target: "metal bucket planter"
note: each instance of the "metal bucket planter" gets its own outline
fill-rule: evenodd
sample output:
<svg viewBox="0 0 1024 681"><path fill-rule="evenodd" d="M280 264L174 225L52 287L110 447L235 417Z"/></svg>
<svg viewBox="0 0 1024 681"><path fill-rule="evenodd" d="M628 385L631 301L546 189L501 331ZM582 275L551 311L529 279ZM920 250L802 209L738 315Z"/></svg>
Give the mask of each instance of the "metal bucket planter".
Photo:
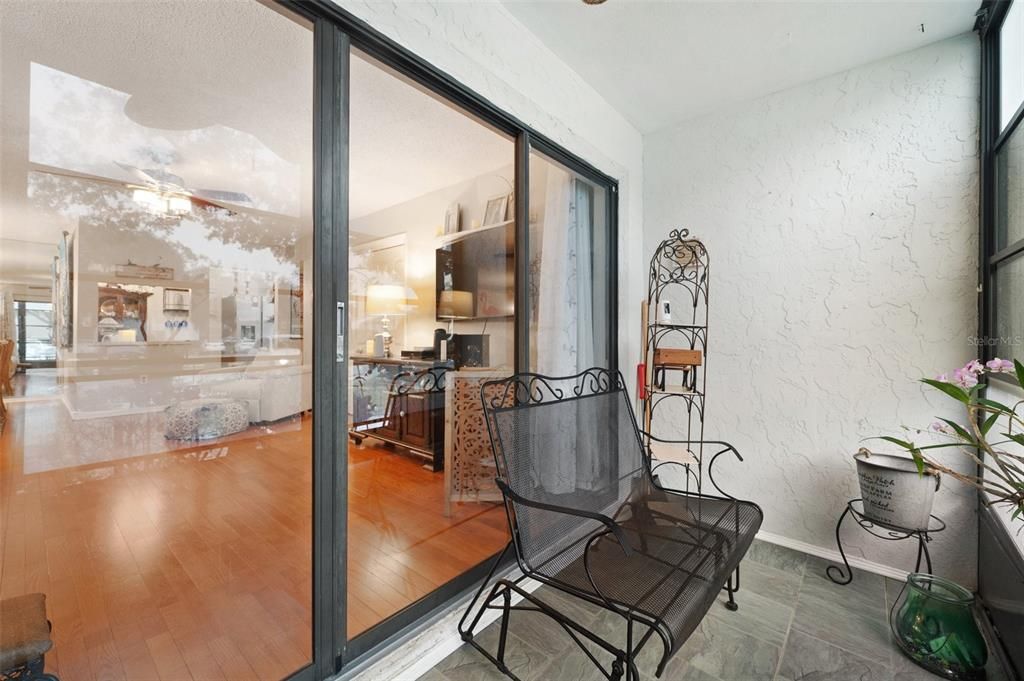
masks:
<svg viewBox="0 0 1024 681"><path fill-rule="evenodd" d="M927 530L935 493L939 487L940 481L939 472L926 467L924 474L919 474L916 465L912 459L892 455L872 454L862 451L855 455L864 510L864 514L872 520L890 526L915 530Z"/></svg>

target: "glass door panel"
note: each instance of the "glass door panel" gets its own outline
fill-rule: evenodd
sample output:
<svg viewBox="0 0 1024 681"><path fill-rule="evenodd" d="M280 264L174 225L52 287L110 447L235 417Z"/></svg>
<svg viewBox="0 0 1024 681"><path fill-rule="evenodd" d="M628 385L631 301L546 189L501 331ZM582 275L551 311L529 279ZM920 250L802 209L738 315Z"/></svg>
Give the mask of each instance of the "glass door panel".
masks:
<svg viewBox="0 0 1024 681"><path fill-rule="evenodd" d="M347 626L349 638L357 637L464 574L501 550L509 538L494 482L494 466L488 443L472 425L479 419L479 382L487 377L511 374L514 361L515 286L513 201L514 140L494 130L365 55L351 53L349 225L349 392Z"/></svg>
<svg viewBox="0 0 1024 681"><path fill-rule="evenodd" d="M260 3L56 2L0 4L0 42L4 67L0 193L0 298L9 302L29 292L45 306L25 310L24 345L55 356L54 374L19 373L29 399L8 398L8 424L0 437L1 597L45 592L55 644L46 668L66 681L81 679L144 679L283 678L312 660L312 270L313 31L304 20ZM13 338L14 329L2 328L0 338Z"/></svg>
<svg viewBox="0 0 1024 681"><path fill-rule="evenodd" d="M531 151L529 164L530 248L530 370L549 375L566 376L597 366L609 368L613 366L610 346L611 274L615 270L611 261L608 201L608 190L536 151Z"/></svg>

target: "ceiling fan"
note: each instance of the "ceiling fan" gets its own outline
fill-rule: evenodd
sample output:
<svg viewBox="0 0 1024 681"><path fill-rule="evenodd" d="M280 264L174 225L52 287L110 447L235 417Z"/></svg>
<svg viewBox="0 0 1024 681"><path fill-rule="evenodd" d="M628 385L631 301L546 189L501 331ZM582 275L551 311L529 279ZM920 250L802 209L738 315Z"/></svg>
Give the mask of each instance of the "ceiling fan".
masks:
<svg viewBox="0 0 1024 681"><path fill-rule="evenodd" d="M251 199L244 193L222 190L192 189L185 186L183 178L164 169L141 169L132 165L115 161L116 165L137 180L139 184L123 183L132 190L133 200L146 206L151 212L169 215L183 215L190 212L194 206L206 209L217 209L226 211L231 214L235 213L221 202L239 203L244 204L251 203Z"/></svg>

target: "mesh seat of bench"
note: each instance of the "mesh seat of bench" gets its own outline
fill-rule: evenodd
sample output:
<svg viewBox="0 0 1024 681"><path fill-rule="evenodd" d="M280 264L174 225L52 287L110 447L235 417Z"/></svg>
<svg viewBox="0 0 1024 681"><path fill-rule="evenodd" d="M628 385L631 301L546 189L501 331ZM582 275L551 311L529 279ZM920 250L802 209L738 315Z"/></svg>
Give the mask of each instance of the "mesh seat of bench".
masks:
<svg viewBox="0 0 1024 681"><path fill-rule="evenodd" d="M684 464L683 489L667 489L653 472L648 443L653 438L638 429L622 375L602 369L591 369L572 377L552 377L524 374L482 384L482 399L510 528L513 549L524 577L498 580L479 613L488 608L503 609L502 631L507 630L508 615L515 610L540 611L555 619L582 648L581 638L587 638L612 655L611 672L605 672L598 659L591 657L609 679L638 679L635 657L650 640L660 638L663 649L657 675L695 629L724 587L729 593L728 607L735 610L733 575L760 527L764 515L756 504L736 499L720 490L709 472L716 458L726 452L738 454L728 443L693 443L694 463ZM618 648L517 586L526 576L621 615L628 630L626 649ZM505 634L501 635L497 657L473 641L473 625L463 628L486 585L486 581L460 624L460 633L507 674L514 677L503 662ZM530 605L510 606L509 593L518 593Z"/></svg>
<svg viewBox="0 0 1024 681"><path fill-rule="evenodd" d="M626 558L612 535L601 536L590 548L591 555L606 559L589 561L591 582L586 573L583 556L577 557L552 576L552 583L599 598L601 594L623 608L633 608L654 623L660 622L671 643L669 654L675 652L694 630L749 547L761 523L761 511L749 502L695 498L653 490L649 496L628 506L615 519L622 527L635 552Z"/></svg>

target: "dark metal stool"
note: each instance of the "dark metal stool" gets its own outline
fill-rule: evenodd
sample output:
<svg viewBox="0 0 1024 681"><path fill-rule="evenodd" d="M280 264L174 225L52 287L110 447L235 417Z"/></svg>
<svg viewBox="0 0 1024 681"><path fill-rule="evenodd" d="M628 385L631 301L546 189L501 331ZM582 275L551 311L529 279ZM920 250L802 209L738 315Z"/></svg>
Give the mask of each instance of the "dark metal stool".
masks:
<svg viewBox="0 0 1024 681"><path fill-rule="evenodd" d="M836 584L845 585L850 583L853 577L850 565L843 549L840 532L842 524L847 515L851 515L858 525L874 536L889 541L898 541L914 537L918 540L918 552L914 572L919 572L924 558L928 573L932 574L932 561L927 547L931 534L943 531L946 527L945 522L933 515L929 518L929 528L923 529L903 528L871 519L864 514L863 501L858 498L849 501L837 524L835 533L838 548L846 569L836 565L831 565L826 568L827 577ZM833 571L840 577L834 576Z"/></svg>
<svg viewBox="0 0 1024 681"><path fill-rule="evenodd" d="M51 627L46 615L45 596L41 592L0 600L0 681L59 681L55 675L44 673L44 655L52 648L53 644L50 634Z"/></svg>

